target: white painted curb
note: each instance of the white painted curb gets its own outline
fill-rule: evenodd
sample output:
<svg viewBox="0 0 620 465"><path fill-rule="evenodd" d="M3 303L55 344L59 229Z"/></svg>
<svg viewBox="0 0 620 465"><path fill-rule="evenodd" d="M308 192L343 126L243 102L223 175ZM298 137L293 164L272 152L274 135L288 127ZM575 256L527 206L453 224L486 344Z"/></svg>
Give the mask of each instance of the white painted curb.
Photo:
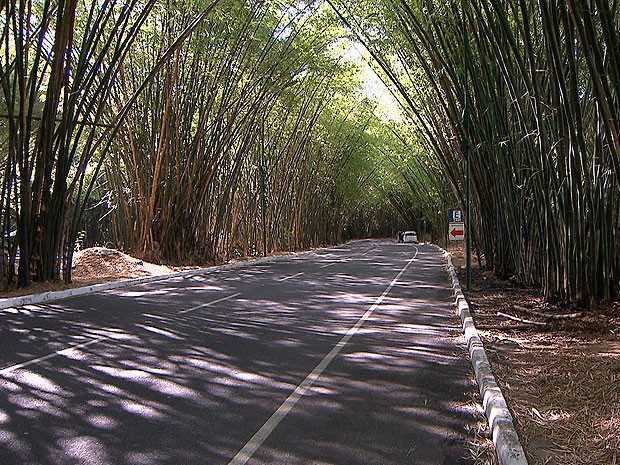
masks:
<svg viewBox="0 0 620 465"><path fill-rule="evenodd" d="M93 285L68 289L60 291L53 291L10 298L0 299L0 310L10 308L15 308L23 306L42 303L83 295L148 283L181 277L210 274L239 268L250 265L278 262L293 257L314 253L321 250L330 249L335 247L320 248L307 251L273 256L263 257L215 266L160 275L109 282Z"/></svg>
<svg viewBox="0 0 620 465"><path fill-rule="evenodd" d="M450 277L456 300L456 304L462 324L465 340L467 345L481 397L483 401L483 406L489 425L500 465L528 465L526 456L514 426L512 417L500 388L495 379L482 342L471 315L468 303L463 293L449 253L437 246L444 254L447 259L447 270Z"/></svg>

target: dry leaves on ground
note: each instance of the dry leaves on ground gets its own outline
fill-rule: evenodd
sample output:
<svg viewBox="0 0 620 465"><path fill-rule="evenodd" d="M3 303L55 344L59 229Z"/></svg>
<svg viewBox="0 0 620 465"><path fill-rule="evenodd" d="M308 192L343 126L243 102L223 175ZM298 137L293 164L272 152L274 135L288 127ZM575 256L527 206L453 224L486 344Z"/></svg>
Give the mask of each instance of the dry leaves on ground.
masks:
<svg viewBox="0 0 620 465"><path fill-rule="evenodd" d="M520 289L511 283L496 280L488 275L476 273L474 277L475 287L468 295L477 325L481 333L495 374L512 411L531 465L608 465L620 463L620 338L620 306L616 303L593 309L565 309L546 304L535 290ZM547 314L566 314L567 310L580 316L557 320L539 316ZM498 313L539 322L543 325L527 324L506 318Z"/></svg>

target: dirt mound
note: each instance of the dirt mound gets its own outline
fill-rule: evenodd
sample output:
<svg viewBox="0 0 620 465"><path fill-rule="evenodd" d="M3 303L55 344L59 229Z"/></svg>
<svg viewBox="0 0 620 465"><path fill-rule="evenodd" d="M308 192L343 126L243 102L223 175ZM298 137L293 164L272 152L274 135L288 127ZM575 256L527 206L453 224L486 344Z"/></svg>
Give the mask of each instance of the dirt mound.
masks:
<svg viewBox="0 0 620 465"><path fill-rule="evenodd" d="M130 256L117 250L101 247L93 247L78 252L74 255L73 264L72 276L74 280L85 281L91 281L110 280L128 278L133 278L156 275L160 275L169 273L173 270L167 267L153 264Z"/></svg>

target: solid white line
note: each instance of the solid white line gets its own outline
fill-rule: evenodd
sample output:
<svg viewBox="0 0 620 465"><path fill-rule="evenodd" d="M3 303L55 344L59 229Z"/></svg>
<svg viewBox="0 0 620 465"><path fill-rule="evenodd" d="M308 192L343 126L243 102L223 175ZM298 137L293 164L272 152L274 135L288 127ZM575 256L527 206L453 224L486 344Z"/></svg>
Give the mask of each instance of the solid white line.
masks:
<svg viewBox="0 0 620 465"><path fill-rule="evenodd" d="M51 353L47 355L18 364L10 366L0 370L0 376L8 374L16 370L38 363L55 357L59 355L64 355L69 352L73 350L89 346L110 338L109 336L105 336L83 343L79 344Z"/></svg>
<svg viewBox="0 0 620 465"><path fill-rule="evenodd" d="M196 310L203 308L208 307L221 302L232 299L242 294L240 293L236 293L231 295L230 295L210 302L193 307L189 309L178 312L178 314L185 314L190 312Z"/></svg>
<svg viewBox="0 0 620 465"><path fill-rule="evenodd" d="M332 361L341 351L348 342L358 331L363 324L383 301L400 278L417 256L418 250L416 247L416 253L405 265L391 282L382 294L357 322L353 327L349 329L345 335L293 392L288 397L264 424L233 458L227 465L245 465L278 425L286 416L298 401L305 393L319 378Z"/></svg>
<svg viewBox="0 0 620 465"><path fill-rule="evenodd" d="M377 247L372 247L374 248L371 248L361 255L364 256L365 256L371 252L377 249L375 248Z"/></svg>
<svg viewBox="0 0 620 465"><path fill-rule="evenodd" d="M304 272L301 272L296 274L283 278L277 280L280 282L282 282L296 277L300 276L304 274Z"/></svg>

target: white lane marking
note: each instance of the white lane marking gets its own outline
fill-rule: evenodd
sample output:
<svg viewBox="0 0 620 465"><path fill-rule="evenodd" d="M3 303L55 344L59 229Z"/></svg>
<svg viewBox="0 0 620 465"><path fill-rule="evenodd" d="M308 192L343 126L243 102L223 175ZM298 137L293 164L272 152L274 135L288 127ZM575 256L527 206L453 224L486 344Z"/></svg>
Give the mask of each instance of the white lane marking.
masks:
<svg viewBox="0 0 620 465"><path fill-rule="evenodd" d="M64 355L68 353L73 350L86 347L111 338L110 336L105 336L83 343L79 344L51 353L47 355L14 365L5 368L0 371L0 376L8 374L14 371L61 355Z"/></svg>
<svg viewBox="0 0 620 465"><path fill-rule="evenodd" d="M301 272L290 276L279 279L277 280L280 282L282 282L300 276L304 274L304 272Z"/></svg>
<svg viewBox="0 0 620 465"><path fill-rule="evenodd" d="M374 251L377 250L377 247L371 247L371 248L367 250L359 256L365 256ZM343 261L339 261L337 262L336 262L321 266L320 268L322 269L330 267L340 263L344 263ZM354 255L350 255L349 258L354 258Z"/></svg>
<svg viewBox="0 0 620 465"><path fill-rule="evenodd" d="M335 265L339 263L340 262L337 262L329 264L319 267L322 269L330 267Z"/></svg>
<svg viewBox="0 0 620 465"><path fill-rule="evenodd" d="M387 287L382 294L357 322L342 338L336 345L322 360L306 378L302 382L287 398L265 423L233 458L227 465L245 465L278 425L286 416L298 401L305 393L319 378L324 371L345 346L348 342L358 331L363 324L374 312L380 305L403 274L418 255L418 250L416 246L416 253L405 265Z"/></svg>
<svg viewBox="0 0 620 465"><path fill-rule="evenodd" d="M236 293L204 304L198 305L189 309L178 312L178 314L184 314L203 308L208 307L221 302L232 299L242 294L240 293Z"/></svg>
<svg viewBox="0 0 620 465"><path fill-rule="evenodd" d="M49 354L21 363L10 366L0 370L0 376L8 374L14 371L61 355L64 355L73 350L83 348L111 338L110 336L105 336L90 341L71 346ZM210 306L223 301L228 300L241 295L241 293L236 293L222 298L179 312L180 314L189 312L201 308Z"/></svg>

